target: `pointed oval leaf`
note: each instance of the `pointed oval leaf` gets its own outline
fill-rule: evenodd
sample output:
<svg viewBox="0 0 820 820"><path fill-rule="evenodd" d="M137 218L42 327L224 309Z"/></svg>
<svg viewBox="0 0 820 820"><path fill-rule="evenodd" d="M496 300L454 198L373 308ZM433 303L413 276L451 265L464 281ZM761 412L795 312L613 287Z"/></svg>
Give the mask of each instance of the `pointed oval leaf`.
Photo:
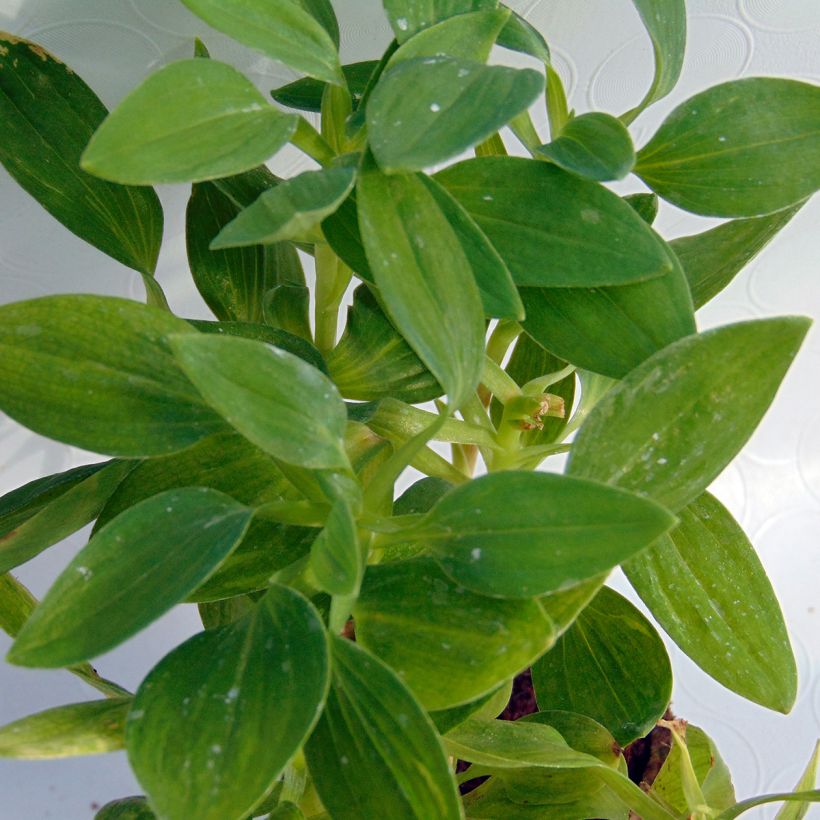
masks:
<svg viewBox="0 0 820 820"><path fill-rule="evenodd" d="M757 703L787 713L795 701L797 686L796 666L782 614L770 582L749 540L727 510L711 495L704 493L681 510L679 525L637 558L626 563L624 569L633 586L658 622L683 651L711 676L733 691Z"/></svg>
<svg viewBox="0 0 820 820"><path fill-rule="evenodd" d="M393 668L427 709L442 709L469 702L488 692L526 667L553 643L552 625L535 600L507 601L476 595L453 583L429 557L368 567L359 598L354 608L357 639Z"/></svg>
<svg viewBox="0 0 820 820"><path fill-rule="evenodd" d="M820 123L820 87L790 79L772 78L744 78L715 86L692 97L674 110L638 156L636 172L652 190L675 205L698 214L731 217L748 217L768 214L799 202L820 188L820 140L816 137Z"/></svg>
<svg viewBox="0 0 820 820"><path fill-rule="evenodd" d="M443 735L473 716L486 719L494 719L503 712L510 700L512 689L512 679L501 685L494 690L469 703L443 710L433 710L429 712L431 718L440 734Z"/></svg>
<svg viewBox="0 0 820 820"><path fill-rule="evenodd" d="M333 37L312 12L316 0L294 2L290 0L200 0L183 0L186 6L211 26L243 44L259 51L273 59L282 62L299 72L333 84L343 84L336 43ZM328 21L326 8L323 23Z"/></svg>
<svg viewBox="0 0 820 820"><path fill-rule="evenodd" d="M188 323L162 310L119 298L73 295L47 297L0 306L0 381L5 385L0 395L0 409L39 434L93 451L126 456L156 455L181 450L225 425L217 415L206 406L171 355L165 336L176 333L196 333Z"/></svg>
<svg viewBox="0 0 820 820"><path fill-rule="evenodd" d="M518 286L583 287L624 284L660 277L674 268L664 243L627 203L601 185L581 178L549 163L516 157L483 157L464 161L445 169L435 177L462 205L500 253Z"/></svg>
<svg viewBox="0 0 820 820"><path fill-rule="evenodd" d="M323 94L328 83L309 77L305 77L276 89L271 92L272 97L278 102L288 107L320 114ZM356 111L371 77L380 61L371 60L348 64L341 67L351 99L353 111Z"/></svg>
<svg viewBox="0 0 820 820"><path fill-rule="evenodd" d="M128 758L156 813L167 820L223 820L228 817L244 817L261 800L312 729L322 709L328 687L329 663L326 632L315 608L296 591L275 585L247 616L229 626L195 635L165 657L148 675L137 692L126 726Z"/></svg>
<svg viewBox="0 0 820 820"><path fill-rule="evenodd" d="M553 141L537 149L538 154L545 157L566 170L591 180L606 181L621 179L630 173L635 163L635 152L629 132L618 119L602 112L590 112L571 119Z"/></svg>
<svg viewBox="0 0 820 820"><path fill-rule="evenodd" d="M820 740L815 745L813 753L802 776L794 788L796 792L813 789L817 781L818 764L820 764ZM803 820L810 808L810 802L801 803L790 802L780 809L775 820Z"/></svg>
<svg viewBox="0 0 820 820"><path fill-rule="evenodd" d="M342 444L346 419L345 405L332 382L318 370L290 353L262 343L242 338L199 335L193 337L173 336L172 345L176 356L185 372L204 397L236 430L261 449L288 463L310 468L339 468L348 465Z"/></svg>
<svg viewBox="0 0 820 820"><path fill-rule="evenodd" d="M431 818L458 820L462 815L456 784L433 723L395 672L360 646L335 636L332 640L333 672L331 688L322 716L305 748L310 773L323 804L333 817L342 820L358 820L365 817L388 817L397 820L427 820Z"/></svg>
<svg viewBox="0 0 820 820"><path fill-rule="evenodd" d="M591 411L574 442L567 469L571 474L613 484L651 497L675 512L699 496L742 447L765 413L802 342L811 321L801 317L782 317L733 324L682 339L651 357L610 390Z"/></svg>
<svg viewBox="0 0 820 820"><path fill-rule="evenodd" d="M308 237L324 218L333 213L350 192L353 186L356 172L354 167L338 166L315 171L309 171L285 181L261 195L255 202L243 210L218 233L209 246L214 249L278 242L284 240L300 240Z"/></svg>
<svg viewBox="0 0 820 820"><path fill-rule="evenodd" d="M485 326L480 296L469 261L455 232L420 175L384 175L371 167L361 174L357 186L359 217L368 260L381 296L394 324L445 390L454 408L462 403L478 384L483 363Z"/></svg>
<svg viewBox="0 0 820 820"><path fill-rule="evenodd" d="M529 55L539 60L548 66L552 60L549 47L543 36L536 28L517 12L513 11L497 39L497 45L515 51Z"/></svg>
<svg viewBox="0 0 820 820"><path fill-rule="evenodd" d="M494 9L498 4L498 0L384 0L383 4L392 28L399 43L404 43L420 31L450 17L484 9Z"/></svg>
<svg viewBox="0 0 820 820"><path fill-rule="evenodd" d="M103 806L94 816L94 820L156 820L156 816L150 808L145 796L133 796L112 801Z"/></svg>
<svg viewBox="0 0 820 820"><path fill-rule="evenodd" d="M340 33L338 21L331 0L297 0L297 2L319 22L328 34L333 42L337 51L340 45Z"/></svg>
<svg viewBox="0 0 820 820"><path fill-rule="evenodd" d="M233 67L217 61L195 58L170 64L151 75L125 98L103 122L83 153L81 167L88 172L111 181L137 185L208 180L252 169L272 156L287 142L296 128L297 116L284 114L269 104L252 83Z"/></svg>
<svg viewBox="0 0 820 820"><path fill-rule="evenodd" d="M64 570L23 627L8 655L9 661L26 666L60 667L86 660L108 651L158 618L202 583L241 540L253 512L220 492L197 486L164 492L130 508L97 533Z"/></svg>
<svg viewBox="0 0 820 820"><path fill-rule="evenodd" d="M57 707L25 717L0 728L0 757L9 757L23 759L49 759L107 753L124 748L124 732L126 715L131 705L131 698L120 698L86 702Z"/></svg>
<svg viewBox="0 0 820 820"><path fill-rule="evenodd" d="M674 525L676 519L663 508L631 493L612 492L610 487L590 481L578 481L562 475L522 471L504 471L480 477L450 491L427 514L418 537L432 545L432 553L448 575L468 589L486 595L516 598L526 598L566 589L610 569L645 547Z"/></svg>
<svg viewBox="0 0 820 820"><path fill-rule="evenodd" d="M488 66L472 61L448 57L424 57L402 61L384 73L370 97L366 110L369 145L380 167L387 173L420 170L451 158L488 137L529 106L543 90L544 80L542 75L530 69L520 70L499 66Z"/></svg>
<svg viewBox="0 0 820 820"><path fill-rule="evenodd" d="M672 687L672 670L663 642L648 620L627 600L609 588L603 587L594 600L586 606L570 629L560 637L554 648L533 664L533 681L539 705L546 709L558 709L588 715L606 727L622 746L647 733L668 708Z"/></svg>
<svg viewBox="0 0 820 820"><path fill-rule="evenodd" d="M80 156L92 135L108 112L96 95L70 68L34 43L0 32L0 119L3 123L3 138L0 142L0 161L21 186L69 230L118 261L147 275L154 272L162 239L163 215L159 199L151 188L126 188L97 179L80 169Z"/></svg>
<svg viewBox="0 0 820 820"><path fill-rule="evenodd" d="M347 502L340 497L333 505L324 528L315 539L311 547L310 566L322 589L333 595L348 596L357 594L363 568L363 557L358 541L355 519Z"/></svg>

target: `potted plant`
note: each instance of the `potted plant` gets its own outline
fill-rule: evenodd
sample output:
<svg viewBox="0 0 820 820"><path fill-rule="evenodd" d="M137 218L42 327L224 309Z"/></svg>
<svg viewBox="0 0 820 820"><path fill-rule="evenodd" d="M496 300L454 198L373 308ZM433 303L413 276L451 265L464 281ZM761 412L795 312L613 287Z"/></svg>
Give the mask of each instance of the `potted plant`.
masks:
<svg viewBox="0 0 820 820"><path fill-rule="evenodd" d="M33 715L0 729L0 755L38 758L126 750L145 795L109 803L96 817L237 820L248 818L734 818L755 805L785 800L782 817L801 817L815 800L816 754L794 792L737 802L728 771L708 734L668 715L672 671L661 637L634 605L603 583L619 565L656 619L686 655L739 696L787 712L796 696L796 665L772 586L742 529L706 488L742 447L771 402L810 324L802 317L765 318L697 333L693 312L719 292L820 186L820 88L788 79L752 78L717 85L682 103L636 153L628 127L641 111L670 92L680 72L687 33L683 0L634 0L655 51L655 78L643 101L623 115L571 112L543 36L497 0L384 0L395 38L380 60L341 66L338 27L330 0L183 0L205 23L305 75L272 93L277 105L197 40L193 56L158 69L109 114L81 77L37 45L6 34L0 38L0 159L20 184L69 229L144 276L147 303L90 295L53 296L0 306L0 410L40 434L104 455L107 460L36 480L0 499L0 626L15 639L7 660L24 666L69 669L103 697ZM182 602L197 603L204 629L165 656L133 694L99 675L89 663ZM190 271L215 320L193 321L172 314L155 273L163 212L152 184L193 182L185 222ZM93 520L93 535L38 603L10 571ZM652 227L659 197L694 213L728 218L713 230L667 243ZM317 169L279 180L263 164L289 142L316 161ZM493 46L535 57L542 71L487 63ZM633 173L647 190L621 198L604 185ZM537 132L527 111L545 96L550 138ZM425 475L400 495L394 486L410 467ZM563 474L538 470L547 459L569 452ZM339 339L340 305L352 283L356 289ZM530 156L509 156L509 128ZM316 263L311 287L302 270L304 253ZM299 112L321 113L318 131Z"/></svg>

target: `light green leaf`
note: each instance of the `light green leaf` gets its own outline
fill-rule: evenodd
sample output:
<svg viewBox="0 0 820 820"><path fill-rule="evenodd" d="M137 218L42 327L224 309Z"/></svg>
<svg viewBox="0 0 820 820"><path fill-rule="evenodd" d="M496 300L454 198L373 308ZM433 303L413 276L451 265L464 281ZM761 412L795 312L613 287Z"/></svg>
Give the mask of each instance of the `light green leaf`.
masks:
<svg viewBox="0 0 820 820"><path fill-rule="evenodd" d="M363 570L363 556L358 540L355 521L349 505L344 499L340 498L333 504L324 528L315 539L311 547L310 567L320 584L321 588L332 595L348 596L357 594Z"/></svg>
<svg viewBox="0 0 820 820"><path fill-rule="evenodd" d="M151 75L125 98L103 122L86 148L81 161L82 168L92 174L116 182L137 185L208 180L252 169L272 156L288 141L296 128L297 116L284 114L269 104L251 82L233 67L218 61L194 58L169 64Z"/></svg>
<svg viewBox="0 0 820 820"><path fill-rule="evenodd" d="M3 138L0 142L0 161L19 184L58 220L78 236L120 262L146 275L153 275L162 239L163 219L161 204L151 188L126 188L96 179L80 169L80 156L95 130L106 116L107 110L91 89L66 65L34 43L0 32L0 119L3 123Z"/></svg>
<svg viewBox="0 0 820 820"><path fill-rule="evenodd" d="M682 339L651 357L615 386L598 403L583 424L573 445L567 470L572 474L615 485L649 496L674 512L698 497L742 447L767 410L811 323L803 317L782 317L733 324Z"/></svg>
<svg viewBox="0 0 820 820"><path fill-rule="evenodd" d="M134 466L134 462L112 461L80 467L33 481L0 498L0 574L21 564L75 532L95 518L113 492Z"/></svg>
<svg viewBox="0 0 820 820"><path fill-rule="evenodd" d="M454 778L432 722L395 672L358 645L335 636L332 640L333 672L331 689L321 719L305 747L310 773L323 804L333 817L342 820L359 820L366 817L383 817L398 820L458 819L463 816Z"/></svg>
<svg viewBox="0 0 820 820"><path fill-rule="evenodd" d="M774 78L744 78L715 86L694 96L679 106L670 114L650 141L638 154L636 172L652 190L675 205L698 214L731 217L748 217L767 214L798 203L820 188L820 87L790 79Z"/></svg>
<svg viewBox="0 0 820 820"><path fill-rule="evenodd" d="M310 468L342 468L348 464L342 445L346 415L343 402L332 382L318 370L290 353L255 341L233 337L199 336L173 336L172 346L181 366L209 404L215 408L236 430L261 449L288 463Z"/></svg>
<svg viewBox="0 0 820 820"><path fill-rule="evenodd" d="M451 17L485 9L495 9L499 0L384 0L383 4L392 28L399 43L403 43L411 38L419 31Z"/></svg>
<svg viewBox="0 0 820 820"><path fill-rule="evenodd" d="M284 63L299 72L333 84L344 84L333 31L327 32L329 17L326 8L319 19L314 14L319 9L316 0L231 0L182 0L188 8L213 27L245 45L262 52L268 57Z"/></svg>
<svg viewBox="0 0 820 820"><path fill-rule="evenodd" d="M620 117L625 124L629 124L648 106L668 95L675 86L679 78L683 65L687 33L687 25L685 0L632 0L652 41L655 65L654 76L650 87L640 104Z"/></svg>
<svg viewBox="0 0 820 820"><path fill-rule="evenodd" d="M137 692L126 724L126 741L130 763L158 816L170 820L220 820L244 817L259 803L316 723L326 696L329 678L329 655L325 630L316 609L296 591L275 585L247 616L229 626L197 634L166 656L149 674Z"/></svg>
<svg viewBox="0 0 820 820"><path fill-rule="evenodd" d="M813 789L816 783L817 779L818 764L820 764L820 741L815 746L815 747L812 755L803 774L795 787L796 792ZM781 808L776 817L776 820L802 820L806 815L810 807L810 802L800 803L791 802Z"/></svg>
<svg viewBox="0 0 820 820"><path fill-rule="evenodd" d="M605 181L621 179L631 172L635 162L635 151L628 131L618 119L602 112L590 112L571 119L551 142L537 149L537 155L545 157L566 170L592 180Z"/></svg>
<svg viewBox="0 0 820 820"><path fill-rule="evenodd" d="M535 57L548 66L551 61L549 46L541 33L530 23L524 17L513 11L506 24L497 38L497 45Z"/></svg>
<svg viewBox="0 0 820 820"><path fill-rule="evenodd" d="M156 816L151 810L144 796L133 796L112 801L103 806L94 816L94 820L156 820Z"/></svg>
<svg viewBox="0 0 820 820"><path fill-rule="evenodd" d="M96 452L127 456L157 455L181 450L225 425L201 399L171 355L166 338L170 334L196 333L187 322L159 309L118 298L81 295L47 297L0 306L0 381L4 386L0 396L0 409L39 434Z"/></svg>
<svg viewBox="0 0 820 820"><path fill-rule="evenodd" d="M523 599L565 589L610 569L647 546L677 521L664 509L637 496L616 491L595 482L575 480L562 475L524 471L504 471L480 477L450 491L428 513L418 532L409 537L431 545L432 553L447 574L457 582L479 594Z"/></svg>
<svg viewBox="0 0 820 820"><path fill-rule="evenodd" d="M131 698L120 698L79 703L57 707L25 717L0 728L0 757L27 759L49 759L98 754L119 750L124 747L124 731L126 714L131 704Z"/></svg>
<svg viewBox="0 0 820 820"><path fill-rule="evenodd" d="M60 667L92 658L114 647L161 616L203 582L241 540L253 512L218 491L193 487L162 493L132 507L107 525L82 549L61 574L21 630L8 655L9 662L27 666Z"/></svg>
<svg viewBox="0 0 820 820"><path fill-rule="evenodd" d="M599 184L582 179L549 163L516 157L484 157L464 161L442 171L435 177L462 205L497 249L519 286L582 287L625 284L660 277L674 268L665 244L626 202Z"/></svg>
<svg viewBox="0 0 820 820"><path fill-rule="evenodd" d="M796 697L797 671L782 613L767 575L747 537L728 511L711 495L704 493L680 511L680 524L636 559L627 562L623 568L633 586L666 632L704 671L730 689L755 702L781 712L788 712Z"/></svg>
<svg viewBox="0 0 820 820"><path fill-rule="evenodd" d="M263 194L252 204L243 210L223 228L211 243L211 248L216 249L310 238L322 220L336 209L347 196L353 187L356 171L354 167L338 166L315 171L305 172L276 186Z"/></svg>
<svg viewBox="0 0 820 820"><path fill-rule="evenodd" d="M820 789L816 789L798 792L769 794L745 800L724 811L715 820L733 820L750 809L773 802L796 802L800 804L815 803L820 802Z"/></svg>
<svg viewBox="0 0 820 820"><path fill-rule="evenodd" d="M461 404L478 384L484 357L484 319L480 296L469 261L454 230L449 224L436 199L420 175L397 175L389 177L369 167L360 177L357 187L360 224L369 262L382 299L393 322L446 392L454 408Z"/></svg>
<svg viewBox="0 0 820 820"><path fill-rule="evenodd" d="M370 98L366 109L369 144L379 165L386 173L420 170L451 158L487 138L529 106L543 90L544 80L542 75L530 69L520 70L499 66L488 66L472 61L448 57L424 57L403 61L383 73Z"/></svg>
<svg viewBox="0 0 820 820"><path fill-rule="evenodd" d="M304 77L272 91L271 95L275 100L283 105L297 109L317 113L321 111L322 98L328 83L309 77ZM351 98L354 113L363 96L369 80L380 61L371 60L341 66Z"/></svg>
<svg viewBox="0 0 820 820"><path fill-rule="evenodd" d="M492 599L472 593L452 582L429 557L368 567L354 612L357 640L391 666L408 685L426 708L436 710L467 703L491 691L527 666L554 643L552 625L534 600L514 601Z"/></svg>
<svg viewBox="0 0 820 820"><path fill-rule="evenodd" d="M695 309L700 308L726 287L732 280L777 234L791 220L801 205L765 216L731 221L705 232L672 240L670 246L680 261L688 281Z"/></svg>
<svg viewBox="0 0 820 820"><path fill-rule="evenodd" d="M671 666L663 642L648 620L627 600L609 588L603 587L592 602L585 607L573 624L559 639L554 648L533 665L533 682L539 704L542 708L565 710L588 715L606 727L622 746L646 734L664 713L671 699L672 681Z"/></svg>

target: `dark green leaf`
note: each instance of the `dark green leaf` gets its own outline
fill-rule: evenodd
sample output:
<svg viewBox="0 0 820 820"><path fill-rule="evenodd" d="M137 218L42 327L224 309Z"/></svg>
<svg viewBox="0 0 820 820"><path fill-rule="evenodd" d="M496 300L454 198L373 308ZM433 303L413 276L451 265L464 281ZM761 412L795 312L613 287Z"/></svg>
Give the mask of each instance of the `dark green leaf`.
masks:
<svg viewBox="0 0 820 820"><path fill-rule="evenodd" d="M310 566L322 589L332 595L345 596L355 595L358 591L363 571L363 557L356 530L356 523L349 505L345 500L340 498L332 507L324 528L315 539L311 547Z"/></svg>
<svg viewBox="0 0 820 820"><path fill-rule="evenodd" d="M317 369L289 353L256 341L234 337L203 336L175 336L172 341L174 351L182 367L207 401L240 433L263 450L288 463L310 468L338 468L348 465L342 444L346 414L344 404L332 382Z"/></svg>
<svg viewBox="0 0 820 820"><path fill-rule="evenodd" d="M553 141L539 148L536 152L566 170L592 180L605 181L621 179L631 172L635 162L635 151L628 131L618 119L602 112L590 112L571 119Z"/></svg>
<svg viewBox="0 0 820 820"><path fill-rule="evenodd" d="M726 287L732 280L774 237L791 219L800 206L760 217L734 220L702 233L673 240L670 245L680 261L688 281L695 308L700 308Z"/></svg>
<svg viewBox="0 0 820 820"><path fill-rule="evenodd" d="M81 168L97 176L117 182L137 185L208 180L252 169L276 153L289 139L296 128L297 116L284 114L269 104L250 81L233 67L217 61L195 58L170 64L151 75L125 98L100 126L82 156Z"/></svg>
<svg viewBox="0 0 820 820"><path fill-rule="evenodd" d="M397 516L421 513L425 513L445 494L454 486L447 481L436 477L425 477L416 482L401 494L393 503L393 514Z"/></svg>
<svg viewBox="0 0 820 820"><path fill-rule="evenodd" d="M331 0L297 0L297 2L319 22L328 34L333 42L336 49L338 50L340 43L340 36L339 25L332 5Z"/></svg>
<svg viewBox="0 0 820 820"><path fill-rule="evenodd" d="M684 102L670 114L647 145L639 151L636 172L657 194L680 207L702 215L738 217L764 215L798 203L820 187L820 140L816 137L820 126L820 87L790 79L772 78L745 78L714 86Z"/></svg>
<svg viewBox="0 0 820 820"><path fill-rule="evenodd" d="M162 493L132 507L99 531L68 565L21 630L7 657L11 662L29 666L59 667L92 658L114 647L152 622L200 585L241 540L253 512L222 493L209 489L191 487Z"/></svg>
<svg viewBox="0 0 820 820"><path fill-rule="evenodd" d="M770 582L749 540L727 510L711 495L704 493L680 511L680 525L658 541L639 557L626 563L623 570L656 619L679 647L710 675L728 688L757 703L782 712L788 712L796 698L797 672L782 614Z"/></svg>
<svg viewBox="0 0 820 820"><path fill-rule="evenodd" d="M198 336L188 323L161 310L123 299L85 295L48 297L0 306L0 380L4 386L0 399L0 409L39 434L93 451L126 456L156 455L181 450L225 425L204 403L171 355L166 338L170 334L188 333Z"/></svg>
<svg viewBox="0 0 820 820"><path fill-rule="evenodd" d="M218 0L183 0L186 6L213 27L245 45L260 51L270 58L284 63L295 70L334 84L343 84L343 79L335 40L339 32L330 21L333 9L319 0L243 0L240 4L222 2Z"/></svg>
<svg viewBox="0 0 820 820"><path fill-rule="evenodd" d="M334 818L341 820L382 817L398 820L456 820L463 816L454 779L433 724L400 678L394 671L354 643L334 636L332 640L333 664L332 685L323 714L305 748L311 775L323 804Z"/></svg>
<svg viewBox="0 0 820 820"><path fill-rule="evenodd" d="M302 338L309 342L312 340L309 312L310 308L310 291L305 285L291 284L279 284L266 293L263 300L263 310L266 323L271 326ZM325 370L323 366L319 369Z"/></svg>
<svg viewBox="0 0 820 820"><path fill-rule="evenodd" d="M327 83L310 77L304 77L272 91L271 94L276 101L286 106L297 109L317 113L321 112L321 102ZM352 101L353 110L356 111L361 100L370 78L379 63L371 60L341 66Z"/></svg>
<svg viewBox="0 0 820 820"><path fill-rule="evenodd" d="M125 719L131 703L130 698L93 701L61 706L28 716L0 728L0 757L7 757L27 759L49 759L107 753L124 748L124 733Z"/></svg>
<svg viewBox="0 0 820 820"><path fill-rule="evenodd" d="M625 124L629 124L648 106L668 95L675 86L682 70L687 36L687 25L685 0L632 0L652 41L655 66L654 76L650 87L640 104L624 114L621 118Z"/></svg>
<svg viewBox="0 0 820 820"><path fill-rule="evenodd" d="M348 166L338 166L315 171L305 172L276 186L263 194L251 205L243 210L223 228L209 246L214 249L278 242L284 240L312 240L320 222L335 210L347 196L353 187L356 169Z"/></svg>
<svg viewBox="0 0 820 820"><path fill-rule="evenodd" d="M484 320L480 296L469 261L455 232L421 175L385 175L369 167L360 177L357 187L360 222L368 258L381 296L393 322L446 392L454 408L461 404L478 384L484 357Z"/></svg>
<svg viewBox="0 0 820 820"><path fill-rule="evenodd" d="M373 282L374 278L367 259L359 226L357 202L355 191L339 206L335 213L325 219L322 224L322 232L331 248L358 276L369 282Z"/></svg>
<svg viewBox="0 0 820 820"><path fill-rule="evenodd" d="M133 796L111 801L102 807L94 816L94 820L156 820L156 816L151 810L144 796Z"/></svg>
<svg viewBox="0 0 820 820"><path fill-rule="evenodd" d="M276 585L262 598L250 614L229 626L197 634L168 655L151 671L138 690L125 728L129 761L159 816L168 820L244 817L263 797L310 732L320 713L328 688L329 664L326 634L316 609L295 591Z"/></svg>
<svg viewBox="0 0 820 820"><path fill-rule="evenodd" d="M494 9L498 4L498 0L384 0L384 6L392 28L399 43L405 42L419 31L450 17L484 9Z"/></svg>
<svg viewBox="0 0 820 820"><path fill-rule="evenodd" d="M197 605L200 618L205 629L213 629L231 624L248 614L254 608L255 602L253 597L244 594L215 601L204 602Z"/></svg>
<svg viewBox="0 0 820 820"><path fill-rule="evenodd" d="M628 600L604 586L595 598L580 614L569 630L560 637L554 648L533 665L533 682L539 704L542 708L566 710L590 716L606 727L622 746L647 733L668 708L672 687L672 673L669 659L662 641L648 620Z"/></svg>
<svg viewBox="0 0 820 820"><path fill-rule="evenodd" d="M658 205L659 203L657 195L652 193L638 193L625 196L624 199L641 217L647 224L652 225L654 222L658 212Z"/></svg>
<svg viewBox="0 0 820 820"><path fill-rule="evenodd" d="M637 496L616 492L596 482L578 481L562 475L524 471L503 471L478 478L450 491L429 512L415 538L431 545L433 554L447 574L457 582L480 594L504 597L525 598L566 589L610 569L647 546L676 522L666 510Z"/></svg>
<svg viewBox="0 0 820 820"><path fill-rule="evenodd" d="M533 102L543 90L544 76L530 69L520 70L499 66L488 66L468 60L445 57L407 59L386 71L372 93L366 110L369 144L380 167L387 173L420 170L453 157L490 136Z"/></svg>
<svg viewBox="0 0 820 820"><path fill-rule="evenodd" d="M393 668L428 709L442 709L472 701L492 690L527 666L553 644L552 626L535 600L505 601L476 595L453 583L429 557L368 567L359 598L354 608L357 639Z"/></svg>
<svg viewBox="0 0 820 820"><path fill-rule="evenodd" d="M461 162L437 174L436 179L459 201L500 253L518 285L561 287L586 287L623 284L660 277L672 271L673 265L664 243L622 199L598 184L578 177L548 163L516 157L482 157Z"/></svg>
<svg viewBox="0 0 820 820"><path fill-rule="evenodd" d="M372 401L389 396L411 403L428 401L443 394L442 388L385 315L370 290L362 284L354 293L353 303L348 311L345 331L337 346L327 356L328 368L334 382L343 396L353 400Z"/></svg>
<svg viewBox="0 0 820 820"><path fill-rule="evenodd" d="M147 275L154 272L162 239L163 217L161 204L151 188L126 188L96 179L80 169L80 156L95 130L108 112L93 91L69 68L39 46L8 34L0 33L0 119L3 123L3 138L0 142L0 161L21 186L69 230L118 261Z"/></svg>
<svg viewBox="0 0 820 820"><path fill-rule="evenodd" d="M515 51L530 55L547 65L551 62L551 57L549 47L542 34L530 23L524 17L513 11L506 24L497 38L497 45Z"/></svg>
<svg viewBox="0 0 820 820"><path fill-rule="evenodd" d="M674 512L698 497L742 447L768 408L811 323L803 317L782 317L733 324L682 339L651 357L610 390L597 404L581 428L571 451L568 470L574 474L648 495Z"/></svg>

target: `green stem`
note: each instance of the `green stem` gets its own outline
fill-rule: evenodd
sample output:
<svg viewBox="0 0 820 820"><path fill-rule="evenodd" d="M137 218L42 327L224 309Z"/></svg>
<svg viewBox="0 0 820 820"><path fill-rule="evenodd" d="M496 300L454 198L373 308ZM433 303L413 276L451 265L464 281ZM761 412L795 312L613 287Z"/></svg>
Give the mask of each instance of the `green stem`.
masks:
<svg viewBox="0 0 820 820"><path fill-rule="evenodd" d="M541 147L542 141L537 132L528 111L523 111L510 121L509 126L513 132L531 154L534 154L537 148Z"/></svg>
<svg viewBox="0 0 820 820"><path fill-rule="evenodd" d="M550 128L550 139L554 140L558 137L570 118L565 91L560 77L552 67L547 66L546 102L548 119Z"/></svg>
<svg viewBox="0 0 820 820"><path fill-rule="evenodd" d="M491 334L487 344L486 352L488 357L500 365L513 341L522 333L522 327L518 322L511 320L500 320Z"/></svg>
<svg viewBox="0 0 820 820"><path fill-rule="evenodd" d="M299 117L297 128L290 140L293 145L323 166L330 164L336 156L332 148L315 128L303 117Z"/></svg>
<svg viewBox="0 0 820 820"><path fill-rule="evenodd" d="M516 397L521 395L521 390L517 383L506 372L497 362L485 355L484 365L481 377L481 383L494 395L503 403L505 403Z"/></svg>
<svg viewBox="0 0 820 820"><path fill-rule="evenodd" d="M575 372L576 368L574 365L568 365L562 369L549 373L531 380L521 387L522 391L525 395L534 395L546 392L546 388L560 381Z"/></svg>
<svg viewBox="0 0 820 820"><path fill-rule="evenodd" d="M339 259L329 246L324 244L317 244L315 250L316 285L315 292L315 344L322 353L327 353L335 347L339 307L352 274L348 268L340 263Z"/></svg>

